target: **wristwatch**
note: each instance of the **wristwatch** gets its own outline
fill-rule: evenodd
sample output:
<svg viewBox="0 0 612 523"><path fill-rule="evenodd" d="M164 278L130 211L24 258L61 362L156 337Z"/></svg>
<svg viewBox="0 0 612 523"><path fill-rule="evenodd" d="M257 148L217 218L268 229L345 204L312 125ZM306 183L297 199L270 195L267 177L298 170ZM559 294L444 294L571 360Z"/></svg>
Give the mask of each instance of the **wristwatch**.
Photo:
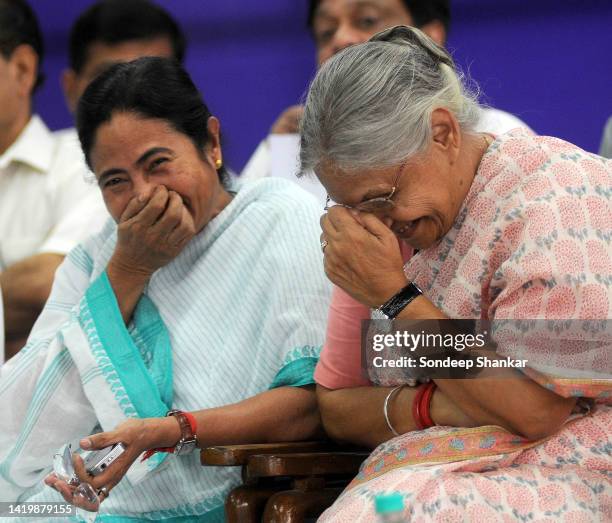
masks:
<svg viewBox="0 0 612 523"><path fill-rule="evenodd" d="M178 421L181 431L181 438L176 445L173 452L175 455L180 456L188 454L194 451L197 445L196 426L194 415L178 410L170 410L167 414L167 416L174 416Z"/></svg>
<svg viewBox="0 0 612 523"><path fill-rule="evenodd" d="M423 291L413 282L411 282L403 288L385 303L372 311L372 319L381 319L392 320L410 303L419 296L423 294Z"/></svg>

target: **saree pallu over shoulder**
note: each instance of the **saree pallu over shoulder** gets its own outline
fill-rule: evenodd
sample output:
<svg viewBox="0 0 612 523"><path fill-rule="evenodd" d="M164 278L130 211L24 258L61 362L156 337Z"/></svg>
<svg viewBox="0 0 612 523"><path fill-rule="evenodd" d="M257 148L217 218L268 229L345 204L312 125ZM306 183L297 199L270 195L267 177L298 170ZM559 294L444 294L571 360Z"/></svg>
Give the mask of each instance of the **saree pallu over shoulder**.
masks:
<svg viewBox="0 0 612 523"><path fill-rule="evenodd" d="M143 295L137 305L129 328L124 323L115 296L106 273L104 271L88 288L78 306L77 322L73 322L62 331L62 336L82 379L83 391L96 412L96 416L101 427L114 427L127 418L163 417L172 407L173 389L172 354L168 332L155 306L147 296ZM136 462L130 469L127 476L130 481L140 481L148 470L152 470L164 460L167 454L157 453L144 463Z"/></svg>
<svg viewBox="0 0 612 523"><path fill-rule="evenodd" d="M90 354L94 363L87 368L79 368L81 376L98 371L110 387L125 416L142 418L164 416L171 407L173 390L171 347L168 332L155 306L146 295L140 299L135 310L133 322L129 332L124 325L116 299L105 271L89 287L79 305L79 330L86 335L90 350L83 355L74 350L73 360L80 362ZM93 404L96 400L93 392L87 395ZM85 344L74 344L82 349Z"/></svg>

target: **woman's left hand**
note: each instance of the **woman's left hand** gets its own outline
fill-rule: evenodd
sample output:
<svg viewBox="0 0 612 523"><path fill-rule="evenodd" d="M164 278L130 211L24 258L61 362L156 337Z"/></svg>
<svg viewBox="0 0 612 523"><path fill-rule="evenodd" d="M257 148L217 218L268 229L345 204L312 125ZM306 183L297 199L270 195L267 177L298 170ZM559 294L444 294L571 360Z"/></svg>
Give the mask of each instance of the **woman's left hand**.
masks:
<svg viewBox="0 0 612 523"><path fill-rule="evenodd" d="M82 439L79 444L83 450L100 450L118 443L123 443L125 451L102 473L94 477L86 471L83 460L77 453L73 454L73 463L75 471L81 483L87 483L93 487L102 501L119 482L134 462L144 451L155 448L173 446L180 438L180 427L173 417L160 418L129 419L112 431L95 434ZM74 503L74 488L52 475L47 477L45 483L59 491L67 502Z"/></svg>
<svg viewBox="0 0 612 523"><path fill-rule="evenodd" d="M353 210L340 206L333 206L321 219L322 235L320 240L328 242L324 249L326 274L331 281L364 305L374 308L381 306L408 283L403 270L403 261L397 237L376 215Z"/></svg>

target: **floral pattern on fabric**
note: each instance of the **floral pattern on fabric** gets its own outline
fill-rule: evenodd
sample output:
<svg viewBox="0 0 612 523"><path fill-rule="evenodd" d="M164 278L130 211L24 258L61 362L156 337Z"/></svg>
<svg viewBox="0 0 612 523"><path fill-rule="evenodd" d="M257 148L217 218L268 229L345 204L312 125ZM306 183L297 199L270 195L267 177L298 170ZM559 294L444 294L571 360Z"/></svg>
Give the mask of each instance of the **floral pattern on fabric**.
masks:
<svg viewBox="0 0 612 523"><path fill-rule="evenodd" d="M602 320L612 318L612 163L556 138L533 136L520 129L499 137L484 155L469 192L453 227L438 244L415 255L405 266L406 275L423 289L428 298L450 318L495 320L572 319ZM556 336L527 330L523 340L502 339L497 352L530 359L525 375L561 395L582 397L594 409L587 415L569 420L557 434L543 441L529 442L495 426L470 429L438 427L406 434L381 444L363 464L360 473L320 521L327 523L375 521L374 502L376 495L398 491L405 495L405 521L577 522L612 521L612 384L610 380L567 378L581 357L563 331ZM589 355L590 370L610 369L612 353L604 348ZM383 376L369 376L377 384L395 385Z"/></svg>

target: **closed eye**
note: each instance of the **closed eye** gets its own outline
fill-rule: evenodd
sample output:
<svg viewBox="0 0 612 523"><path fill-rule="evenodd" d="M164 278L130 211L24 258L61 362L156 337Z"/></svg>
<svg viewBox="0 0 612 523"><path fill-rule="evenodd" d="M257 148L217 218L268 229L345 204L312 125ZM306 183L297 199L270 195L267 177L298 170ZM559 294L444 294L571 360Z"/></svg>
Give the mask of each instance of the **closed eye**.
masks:
<svg viewBox="0 0 612 523"><path fill-rule="evenodd" d="M104 188L108 187L115 186L125 181L123 178L118 177L114 177L112 178L108 178L104 183Z"/></svg>
<svg viewBox="0 0 612 523"><path fill-rule="evenodd" d="M170 159L166 157L159 157L155 159L149 164L149 169L150 171L169 161Z"/></svg>

